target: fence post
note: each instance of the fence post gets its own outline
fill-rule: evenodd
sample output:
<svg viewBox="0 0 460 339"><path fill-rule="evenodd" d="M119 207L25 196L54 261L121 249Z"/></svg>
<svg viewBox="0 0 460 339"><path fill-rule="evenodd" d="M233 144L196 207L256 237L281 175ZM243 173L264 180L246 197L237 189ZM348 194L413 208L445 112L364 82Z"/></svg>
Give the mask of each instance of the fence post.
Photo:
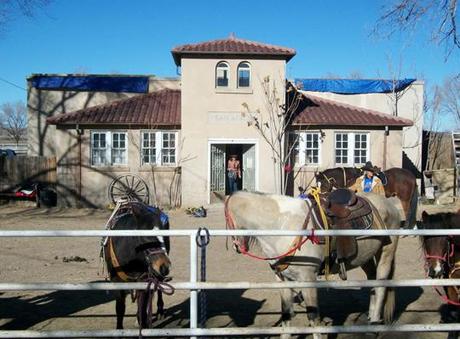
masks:
<svg viewBox="0 0 460 339"><path fill-rule="evenodd" d="M194 234L190 234L189 239L190 237L190 283L194 285L197 281L197 245ZM197 289L190 289L190 329L197 329L198 315L197 317L198 312L197 307ZM196 338L195 336L190 338Z"/></svg>

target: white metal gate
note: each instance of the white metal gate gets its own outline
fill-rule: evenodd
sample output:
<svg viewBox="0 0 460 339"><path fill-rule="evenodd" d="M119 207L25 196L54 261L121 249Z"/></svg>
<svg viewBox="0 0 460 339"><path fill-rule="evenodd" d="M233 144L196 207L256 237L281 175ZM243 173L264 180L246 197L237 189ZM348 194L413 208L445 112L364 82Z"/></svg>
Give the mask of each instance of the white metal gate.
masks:
<svg viewBox="0 0 460 339"><path fill-rule="evenodd" d="M242 175L243 183L243 189L249 191L255 191L255 144L249 144L247 145L243 145L243 177Z"/></svg>
<svg viewBox="0 0 460 339"><path fill-rule="evenodd" d="M198 282L198 255L196 237L200 235L202 230L198 231L189 229L159 230L147 230L137 231L127 230L107 231L95 230L0 230L0 237L95 237L118 236L184 236L190 238L190 282L177 282L172 285L179 290L190 290L190 328L172 328L144 329L140 332L145 336L171 337L186 336L207 336L258 335L295 334L393 332L437 332L460 331L460 324L456 323L438 324L410 324L331 326L295 327L198 328L198 302L197 294L198 290L233 289L329 288L374 287L382 286L391 287L424 286L460 286L460 279L425 279L350 281L343 281L271 282L267 283L249 282ZM436 229L424 230L318 230L313 233L309 230L297 231L275 230L227 230L211 229L208 233L212 236L299 236L359 236L446 235L460 235L460 229L440 230ZM0 283L0 291L49 290L106 290L141 289L146 287L146 283L101 283L76 284L70 283ZM48 331L24 330L5 330L0 332L0 338L17 338L108 337L130 337L139 335L139 330L82 330L78 331L68 330Z"/></svg>
<svg viewBox="0 0 460 339"><path fill-rule="evenodd" d="M226 172L225 174L226 167L225 163L226 155L225 148L225 144L211 144L211 161L210 192L217 192L225 194Z"/></svg>

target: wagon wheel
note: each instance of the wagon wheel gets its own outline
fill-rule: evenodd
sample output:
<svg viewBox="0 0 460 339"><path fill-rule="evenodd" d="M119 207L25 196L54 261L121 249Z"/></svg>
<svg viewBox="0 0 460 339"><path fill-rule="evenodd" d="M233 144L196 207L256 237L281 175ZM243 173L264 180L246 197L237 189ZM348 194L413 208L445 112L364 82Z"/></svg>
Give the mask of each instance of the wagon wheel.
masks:
<svg viewBox="0 0 460 339"><path fill-rule="evenodd" d="M114 179L109 186L108 192L109 200L115 205L119 199L126 199L129 201L140 201L149 204L149 191L147 183L140 177L136 175L130 174L125 174L127 175L122 175Z"/></svg>

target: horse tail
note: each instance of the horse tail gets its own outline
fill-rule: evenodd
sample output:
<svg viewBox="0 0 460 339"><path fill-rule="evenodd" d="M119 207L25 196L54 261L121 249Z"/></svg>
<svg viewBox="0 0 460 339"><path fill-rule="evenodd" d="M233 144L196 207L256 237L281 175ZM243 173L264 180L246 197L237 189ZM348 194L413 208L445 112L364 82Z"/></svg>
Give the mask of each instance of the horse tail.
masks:
<svg viewBox="0 0 460 339"><path fill-rule="evenodd" d="M390 324L393 322L396 305L395 298L395 289L390 287L386 289L386 294L384 303L383 316L385 325L386 324ZM389 280L393 279L395 268L395 259L393 259L391 265L391 267L389 275L387 279Z"/></svg>
<svg viewBox="0 0 460 339"><path fill-rule="evenodd" d="M408 213L405 224L405 228L413 228L416 224L416 219L418 204L418 186L419 185L415 184L411 197L411 199Z"/></svg>

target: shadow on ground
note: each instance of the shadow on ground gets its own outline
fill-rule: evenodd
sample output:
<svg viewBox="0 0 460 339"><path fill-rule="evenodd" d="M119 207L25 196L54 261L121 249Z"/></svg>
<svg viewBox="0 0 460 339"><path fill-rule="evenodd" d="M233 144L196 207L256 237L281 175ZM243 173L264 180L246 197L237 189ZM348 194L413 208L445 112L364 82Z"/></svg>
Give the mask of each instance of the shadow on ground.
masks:
<svg viewBox="0 0 460 339"><path fill-rule="evenodd" d="M106 303L114 299L107 291L56 291L49 293L31 297L23 296L5 297L5 295L0 295L0 319L12 319L0 327L1 330L24 330L29 329L37 324L52 318L66 317L70 315L97 305Z"/></svg>

